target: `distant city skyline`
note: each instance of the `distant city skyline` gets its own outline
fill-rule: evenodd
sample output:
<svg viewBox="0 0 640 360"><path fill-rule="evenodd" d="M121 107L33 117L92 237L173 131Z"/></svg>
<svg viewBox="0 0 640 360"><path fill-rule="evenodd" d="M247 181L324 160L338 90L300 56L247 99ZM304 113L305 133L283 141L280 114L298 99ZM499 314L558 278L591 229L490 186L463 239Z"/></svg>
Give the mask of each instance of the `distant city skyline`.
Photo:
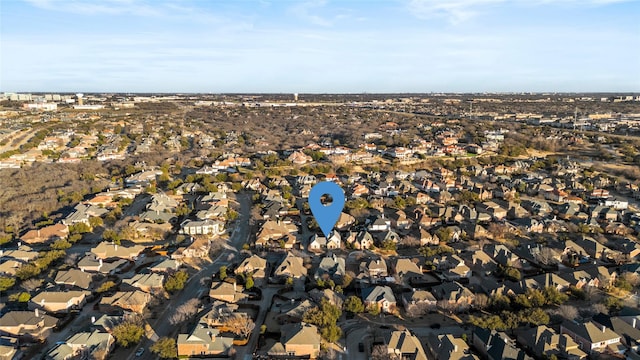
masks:
<svg viewBox="0 0 640 360"><path fill-rule="evenodd" d="M348 93L509 92L640 92L640 0L498 0L282 1L250 0L231 1L177 0L0 0L0 92L107 92L226 93Z"/></svg>

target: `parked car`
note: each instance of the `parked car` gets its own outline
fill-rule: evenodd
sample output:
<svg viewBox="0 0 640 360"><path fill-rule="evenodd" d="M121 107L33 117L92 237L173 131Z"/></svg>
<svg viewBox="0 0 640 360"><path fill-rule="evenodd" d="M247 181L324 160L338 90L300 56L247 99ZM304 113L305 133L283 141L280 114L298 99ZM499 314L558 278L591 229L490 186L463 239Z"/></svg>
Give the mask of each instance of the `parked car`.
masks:
<svg viewBox="0 0 640 360"><path fill-rule="evenodd" d="M138 357L139 357L143 355L145 351L145 348L140 348L136 351L135 356Z"/></svg>

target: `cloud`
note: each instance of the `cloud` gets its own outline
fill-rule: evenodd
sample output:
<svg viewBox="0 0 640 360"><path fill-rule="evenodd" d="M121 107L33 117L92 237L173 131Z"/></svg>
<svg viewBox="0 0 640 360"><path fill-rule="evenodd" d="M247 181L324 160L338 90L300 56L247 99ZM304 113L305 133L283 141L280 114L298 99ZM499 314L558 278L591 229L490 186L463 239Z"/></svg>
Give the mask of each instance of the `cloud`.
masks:
<svg viewBox="0 0 640 360"><path fill-rule="evenodd" d="M408 10L416 17L421 19L444 18L452 24L458 24L477 16L483 12L487 12L492 5L503 4L521 6L545 6L554 5L577 6L604 6L619 3L635 1L637 0L509 0L409 0L406 4Z"/></svg>

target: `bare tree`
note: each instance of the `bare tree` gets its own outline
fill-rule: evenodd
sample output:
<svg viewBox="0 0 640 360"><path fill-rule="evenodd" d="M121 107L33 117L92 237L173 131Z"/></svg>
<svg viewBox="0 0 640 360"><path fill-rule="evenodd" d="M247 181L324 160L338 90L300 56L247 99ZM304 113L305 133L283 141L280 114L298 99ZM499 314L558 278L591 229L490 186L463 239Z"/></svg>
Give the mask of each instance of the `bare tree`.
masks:
<svg viewBox="0 0 640 360"><path fill-rule="evenodd" d="M64 261L66 265L71 266L75 266L80 256L80 254L76 253L71 253L66 256Z"/></svg>
<svg viewBox="0 0 640 360"><path fill-rule="evenodd" d="M479 309L484 309L488 305L489 299L485 294L479 293L480 294L476 294L474 301L474 307L478 308Z"/></svg>
<svg viewBox="0 0 640 360"><path fill-rule="evenodd" d="M568 320L572 320L576 319L578 315L578 311L576 307L571 305L560 305L558 309L558 314Z"/></svg>
<svg viewBox="0 0 640 360"><path fill-rule="evenodd" d="M425 302L420 302L416 304L411 304L407 306L406 312L407 316L415 318L418 317L422 316L428 313L429 311L434 309L434 306L431 305Z"/></svg>
<svg viewBox="0 0 640 360"><path fill-rule="evenodd" d="M596 303L592 305L592 308L595 313L599 313L608 314L609 312L609 310L607 306L601 303Z"/></svg>
<svg viewBox="0 0 640 360"><path fill-rule="evenodd" d="M556 253L548 247L544 246L536 255L536 260L537 260L544 265L553 265L557 263Z"/></svg>
<svg viewBox="0 0 640 360"><path fill-rule="evenodd" d="M31 292L37 289L42 285L43 281L44 280L34 278L23 281L20 285L20 287L24 289L25 291L30 292Z"/></svg>
<svg viewBox="0 0 640 360"><path fill-rule="evenodd" d="M390 354L387 347L384 345L375 345L372 350L371 357L372 360L398 360L400 359L397 355L392 353Z"/></svg>
<svg viewBox="0 0 640 360"><path fill-rule="evenodd" d="M183 304L178 307L173 315L169 318L171 325L176 325L181 323L187 320L196 314L198 310L200 304L199 300L194 298L189 300Z"/></svg>
<svg viewBox="0 0 640 360"><path fill-rule="evenodd" d="M249 316L236 314L227 318L224 323L225 326L231 329L232 332L245 338L248 338L255 327L255 323L253 321Z"/></svg>

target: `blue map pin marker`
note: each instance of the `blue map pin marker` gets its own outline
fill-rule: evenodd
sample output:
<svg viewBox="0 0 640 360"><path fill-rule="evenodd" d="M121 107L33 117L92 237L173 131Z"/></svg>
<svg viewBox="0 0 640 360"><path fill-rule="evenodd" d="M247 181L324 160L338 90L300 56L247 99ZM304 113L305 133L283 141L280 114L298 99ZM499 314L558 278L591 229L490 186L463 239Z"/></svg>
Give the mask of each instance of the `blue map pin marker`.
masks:
<svg viewBox="0 0 640 360"><path fill-rule="evenodd" d="M324 181L313 186L309 194L308 200L311 210L325 237L328 237L339 218L343 209L345 202L345 197L344 192L340 186L330 181ZM326 205L322 204L321 199L323 195L327 195L331 196L332 200L331 204Z"/></svg>

